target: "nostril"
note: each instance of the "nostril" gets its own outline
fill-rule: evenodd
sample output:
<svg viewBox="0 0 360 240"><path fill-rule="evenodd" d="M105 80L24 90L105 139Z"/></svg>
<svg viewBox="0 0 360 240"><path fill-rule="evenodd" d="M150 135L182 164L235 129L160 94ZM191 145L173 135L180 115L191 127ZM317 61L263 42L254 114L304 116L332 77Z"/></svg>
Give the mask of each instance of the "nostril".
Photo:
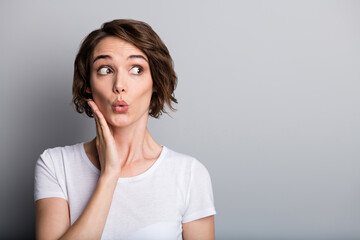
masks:
<svg viewBox="0 0 360 240"><path fill-rule="evenodd" d="M126 91L125 90L125 89L121 87L117 87L116 86L115 91L119 94Z"/></svg>

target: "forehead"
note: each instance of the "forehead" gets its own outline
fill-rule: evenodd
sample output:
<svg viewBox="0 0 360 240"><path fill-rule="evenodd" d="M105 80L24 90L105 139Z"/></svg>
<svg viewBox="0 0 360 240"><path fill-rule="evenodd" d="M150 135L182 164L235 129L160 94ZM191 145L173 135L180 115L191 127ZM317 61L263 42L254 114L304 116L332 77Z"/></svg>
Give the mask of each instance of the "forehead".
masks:
<svg viewBox="0 0 360 240"><path fill-rule="evenodd" d="M110 36L103 39L98 43L94 49L93 54L93 60L96 56L101 55L107 54L116 55L121 55L126 56L132 54L141 54L145 56L143 57L147 57L143 54L141 50L134 46L133 44L122 39L117 37Z"/></svg>

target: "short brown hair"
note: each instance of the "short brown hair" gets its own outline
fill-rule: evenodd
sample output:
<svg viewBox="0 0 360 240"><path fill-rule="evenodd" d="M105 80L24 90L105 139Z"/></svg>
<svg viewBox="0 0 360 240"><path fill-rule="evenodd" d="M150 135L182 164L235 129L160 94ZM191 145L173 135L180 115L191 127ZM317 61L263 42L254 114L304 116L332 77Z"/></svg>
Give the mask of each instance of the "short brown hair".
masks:
<svg viewBox="0 0 360 240"><path fill-rule="evenodd" d="M132 44L140 50L147 56L153 82L153 87L154 91L151 97L149 109L149 115L157 119L163 113L167 113L165 109L165 102L171 110L175 110L171 103L177 103L174 93L177 83L177 77L173 65L172 59L167 48L160 38L148 24L140 21L128 19L120 19L104 23L101 28L93 31L84 39L74 62L74 67L73 86L72 90L73 96L72 102L75 106L77 112L81 113L85 112L89 117L93 117L93 114L85 99L93 98L91 94L86 92L87 88L90 88L90 76L91 60L93 52L97 44L103 39L109 36L115 36Z"/></svg>

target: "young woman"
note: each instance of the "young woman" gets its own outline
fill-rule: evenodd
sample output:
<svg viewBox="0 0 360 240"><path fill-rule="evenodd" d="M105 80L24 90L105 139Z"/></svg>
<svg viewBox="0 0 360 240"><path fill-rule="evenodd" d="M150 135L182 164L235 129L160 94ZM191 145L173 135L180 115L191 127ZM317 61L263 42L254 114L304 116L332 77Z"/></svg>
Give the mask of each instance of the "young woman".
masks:
<svg viewBox="0 0 360 240"><path fill-rule="evenodd" d="M90 117L94 117L96 125L96 137L89 142L44 150L36 164L35 173L36 228L37 239L214 239L214 216L215 212L211 182L208 171L198 160L160 145L152 138L147 128L148 115L157 118L164 112L165 103L173 110L172 104L177 102L174 95L177 79L168 49L148 24L133 20L115 20L104 24L101 28L90 33L82 43L74 64L73 101L79 114L84 112Z"/></svg>

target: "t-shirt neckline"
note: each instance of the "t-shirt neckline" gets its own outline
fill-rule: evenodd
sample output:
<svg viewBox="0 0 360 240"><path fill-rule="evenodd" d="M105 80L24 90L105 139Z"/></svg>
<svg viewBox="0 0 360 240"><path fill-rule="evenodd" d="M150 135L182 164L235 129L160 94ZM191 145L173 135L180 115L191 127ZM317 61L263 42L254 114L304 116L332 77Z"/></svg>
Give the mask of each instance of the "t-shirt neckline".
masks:
<svg viewBox="0 0 360 240"><path fill-rule="evenodd" d="M151 165L149 169L148 169L144 172L138 175L131 177L122 177L118 178L118 182L131 182L140 180L153 173L159 165L165 156L167 152L167 150L166 146L162 146L162 149L160 154L157 160ZM100 175L100 171L90 160L87 155L85 151L84 144L86 142L84 142L77 144L80 149L81 155L83 159L96 174Z"/></svg>

